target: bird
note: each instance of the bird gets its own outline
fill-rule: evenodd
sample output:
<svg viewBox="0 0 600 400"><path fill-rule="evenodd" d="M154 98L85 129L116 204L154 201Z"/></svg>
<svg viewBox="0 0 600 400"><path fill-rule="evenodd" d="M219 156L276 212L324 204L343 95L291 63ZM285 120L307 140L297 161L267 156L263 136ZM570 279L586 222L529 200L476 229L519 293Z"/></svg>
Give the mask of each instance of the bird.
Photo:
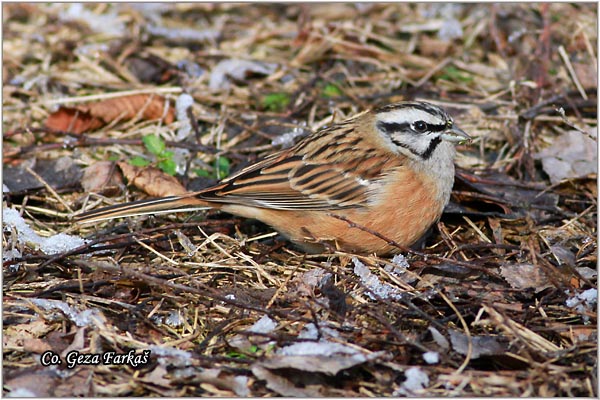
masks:
<svg viewBox="0 0 600 400"><path fill-rule="evenodd" d="M333 249L350 253L385 255L396 253L418 241L440 217L449 200L454 182L455 144L471 141L471 137L455 125L453 119L444 109L428 102L418 101L403 101L376 107L307 135L291 147L276 152L205 189L178 195L140 200L81 213L78 221L87 222L144 214L189 211L206 208L215 208L234 215L259 220L271 226L308 253L318 253Z"/></svg>

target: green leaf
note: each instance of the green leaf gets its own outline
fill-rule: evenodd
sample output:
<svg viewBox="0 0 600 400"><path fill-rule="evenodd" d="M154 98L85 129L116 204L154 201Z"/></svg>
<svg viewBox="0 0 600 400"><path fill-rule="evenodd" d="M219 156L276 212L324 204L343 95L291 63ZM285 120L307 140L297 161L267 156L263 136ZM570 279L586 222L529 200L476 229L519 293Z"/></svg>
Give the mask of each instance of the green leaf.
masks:
<svg viewBox="0 0 600 400"><path fill-rule="evenodd" d="M160 137L156 135L148 135L141 138L146 147L152 154L159 155L164 151L166 146L164 141Z"/></svg>
<svg viewBox="0 0 600 400"><path fill-rule="evenodd" d="M208 170L202 169L194 169L193 172L199 177L211 178L213 175Z"/></svg>
<svg viewBox="0 0 600 400"><path fill-rule="evenodd" d="M158 155L160 159L165 159L163 160L172 159L174 155L174 152L170 151L164 151Z"/></svg>
<svg viewBox="0 0 600 400"><path fill-rule="evenodd" d="M170 160L165 160L161 161L158 163L158 167L163 171L168 174L174 176L176 172L176 163L172 160L168 159Z"/></svg>
<svg viewBox="0 0 600 400"><path fill-rule="evenodd" d="M264 109L275 112L278 112L283 110L288 106L290 102L290 96L286 93L271 93L263 97L261 103Z"/></svg>
<svg viewBox="0 0 600 400"><path fill-rule="evenodd" d="M230 161L225 157L220 156L217 160L216 163L217 177L218 179L222 179L228 176L230 172Z"/></svg>
<svg viewBox="0 0 600 400"><path fill-rule="evenodd" d="M231 167L230 164L230 160L223 156L219 156L214 163L214 168L211 172L205 169L194 169L193 172L195 172L198 177L202 177L216 179L222 179L229 176Z"/></svg>
<svg viewBox="0 0 600 400"><path fill-rule="evenodd" d="M327 83L325 87L323 89L322 96L327 98L338 97L342 95L343 93L340 88L336 85L332 83Z"/></svg>
<svg viewBox="0 0 600 400"><path fill-rule="evenodd" d="M150 161L149 161L144 158L139 156L136 156L129 160L129 164L133 166L140 167L144 167L150 164Z"/></svg>
<svg viewBox="0 0 600 400"><path fill-rule="evenodd" d="M231 352L226 353L226 357L227 356L231 358L242 359L247 359L248 357L247 355L239 352L233 351L229 351Z"/></svg>

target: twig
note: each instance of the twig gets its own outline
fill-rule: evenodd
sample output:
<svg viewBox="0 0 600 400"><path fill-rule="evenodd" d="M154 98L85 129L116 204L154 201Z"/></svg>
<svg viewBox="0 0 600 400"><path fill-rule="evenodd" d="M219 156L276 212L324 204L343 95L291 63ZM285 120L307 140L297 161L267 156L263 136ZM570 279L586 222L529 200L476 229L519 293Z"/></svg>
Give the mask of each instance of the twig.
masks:
<svg viewBox="0 0 600 400"><path fill-rule="evenodd" d="M459 375L464 371L470 361L472 356L473 348L472 337L468 325L462 315L455 306L441 290L435 290L440 296L448 305L455 313L455 314L459 319L467 337L468 341L468 346L467 353L465 359L459 368L457 369L456 374Z"/></svg>
<svg viewBox="0 0 600 400"><path fill-rule="evenodd" d="M565 64L574 83L582 97L586 100L588 99L587 95L577 76L563 45L560 45L558 49L559 53Z"/></svg>
<svg viewBox="0 0 600 400"><path fill-rule="evenodd" d="M69 212L69 213L73 213L73 211L70 207L44 179L31 168L27 166L26 165L25 170L33 176L52 194Z"/></svg>
<svg viewBox="0 0 600 400"><path fill-rule="evenodd" d="M28 153L37 151L42 152L58 149L73 149L79 147L101 146L122 145L134 145L143 146L142 139L118 139L104 138L98 139L85 136L79 138L66 142L24 146L14 152L4 154L5 158L13 159ZM183 148L195 152L204 152L210 154L223 154L228 152L224 151L218 152L215 148L200 144L184 142L165 141L166 145L170 147ZM31 132L40 132L45 133L50 130L39 127L38 129L30 129ZM52 131L55 133L71 136L72 132L60 131ZM15 131L7 132L7 134L13 134L20 133L20 129Z"/></svg>
<svg viewBox="0 0 600 400"><path fill-rule="evenodd" d="M372 230L366 227L356 223L343 216L333 214L329 214L330 216L348 223L350 227L359 229L375 236L389 244L401 250L401 251L416 255L425 259L429 258L456 264L457 265L480 271L495 277L500 278L500 276L482 267L476 265L471 262L465 262L435 255L436 254L428 254L417 251L401 245L395 241L386 237L378 232Z"/></svg>
<svg viewBox="0 0 600 400"><path fill-rule="evenodd" d="M444 68L450 63L452 62L452 59L449 57L443 60L435 66L428 71L420 80L416 82L415 87L419 87L423 85L425 83L436 73Z"/></svg>
<svg viewBox="0 0 600 400"><path fill-rule="evenodd" d="M23 106L30 107L34 105L49 105L71 103L77 103L101 100L141 94L177 94L181 93L183 89L180 87L170 87L164 88L152 87L152 88L105 93L83 96L68 97L56 99L51 99L40 101L36 103L29 103Z"/></svg>
<svg viewBox="0 0 600 400"><path fill-rule="evenodd" d="M566 124L577 131L585 135L591 139L595 141L597 141L597 137L594 137L591 133L580 128L568 119L568 118L563 107L560 107L556 109L556 110L565 124Z"/></svg>

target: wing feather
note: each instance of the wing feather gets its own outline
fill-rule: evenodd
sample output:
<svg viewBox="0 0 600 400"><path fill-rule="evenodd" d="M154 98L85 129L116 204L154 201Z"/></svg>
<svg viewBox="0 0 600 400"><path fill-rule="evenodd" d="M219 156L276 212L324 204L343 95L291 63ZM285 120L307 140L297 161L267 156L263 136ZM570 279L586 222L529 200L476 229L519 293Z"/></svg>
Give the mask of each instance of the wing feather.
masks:
<svg viewBox="0 0 600 400"><path fill-rule="evenodd" d="M387 170L402 165L402 157L381 150L364 138L346 122L320 131L304 139L292 148L273 154L264 160L242 170L223 181L221 185L199 193L196 197L208 201L252 206L282 210L329 210L368 206L369 193L379 188L381 179L385 177Z"/></svg>

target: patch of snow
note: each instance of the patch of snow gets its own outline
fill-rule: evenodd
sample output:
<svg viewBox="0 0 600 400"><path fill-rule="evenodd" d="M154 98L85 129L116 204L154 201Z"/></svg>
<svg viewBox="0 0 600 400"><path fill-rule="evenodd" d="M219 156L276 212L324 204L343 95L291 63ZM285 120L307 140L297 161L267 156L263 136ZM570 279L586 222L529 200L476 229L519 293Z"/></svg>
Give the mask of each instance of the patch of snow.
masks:
<svg viewBox="0 0 600 400"><path fill-rule="evenodd" d="M187 93L183 93L177 97L175 108L177 119L179 123L179 127L177 133L176 140L181 141L187 138L192 132L192 127L190 119L188 113L188 109L193 105L194 101L193 97Z"/></svg>
<svg viewBox="0 0 600 400"><path fill-rule="evenodd" d="M212 29L205 29L201 30L188 28L170 28L149 24L145 27L150 34L172 40L183 41L181 40L190 41L204 41L217 39L219 35L219 31Z"/></svg>
<svg viewBox="0 0 600 400"><path fill-rule="evenodd" d="M190 150L183 148L176 148L172 150L173 154L172 160L176 163L176 173L179 174L184 175L187 170L186 166L190 156ZM195 253L195 248L193 245L187 248L192 252L188 252L188 255L191 256Z"/></svg>
<svg viewBox="0 0 600 400"><path fill-rule="evenodd" d="M150 350L152 355L157 356L159 364L172 367L175 366L175 367L190 366L192 363L192 354L189 352L171 347L160 346L156 345L148 346L148 350Z"/></svg>
<svg viewBox="0 0 600 400"><path fill-rule="evenodd" d="M298 337L301 339L310 339L315 340L319 338L319 331L314 323L310 323L305 326L303 330ZM332 338L338 338L339 334L336 330L326 327L320 327L321 333L324 337L325 336ZM320 340L324 340L323 336Z"/></svg>
<svg viewBox="0 0 600 400"><path fill-rule="evenodd" d="M27 388L17 388L13 390L12 390L8 393L5 396L9 398L31 398L40 397L40 395L39 394L34 392Z"/></svg>
<svg viewBox="0 0 600 400"><path fill-rule="evenodd" d="M31 299L31 302L42 309L47 310L57 309L64 313L72 322L81 327L92 325L93 321L93 318L102 318L101 312L95 309L87 309L82 311L78 311L68 304L62 301L57 300L37 299Z"/></svg>
<svg viewBox="0 0 600 400"><path fill-rule="evenodd" d="M382 283L379 278L375 275L357 258L353 256L354 269L354 273L360 277L362 283L370 290L366 293L372 300L376 300L378 295L382 299L386 299L390 298L398 300L402 298L402 293L396 288L388 284Z"/></svg>
<svg viewBox="0 0 600 400"><path fill-rule="evenodd" d="M392 264L387 264L384 268L385 271L399 277L403 277L405 275L406 271L410 266L408 262L405 257L401 254L396 254L392 259Z"/></svg>
<svg viewBox="0 0 600 400"><path fill-rule="evenodd" d="M427 374L419 367L411 367L405 371L405 375L406 379L398 390L394 392L394 396L409 396L413 397L417 394L414 393L423 389L429 385L429 378Z"/></svg>
<svg viewBox="0 0 600 400"><path fill-rule="evenodd" d="M73 20L85 22L93 31L109 35L123 37L126 33L125 23L119 18L117 12L106 12L102 14L95 13L85 8L83 3L70 3L66 10L63 10L58 13L59 19L65 21L69 21Z"/></svg>
<svg viewBox="0 0 600 400"><path fill-rule="evenodd" d="M305 134L305 130L300 127L296 127L290 132L285 133L278 136L272 139L271 143L273 146L277 146L281 145L282 148L288 148L294 145L296 138Z"/></svg>
<svg viewBox="0 0 600 400"><path fill-rule="evenodd" d="M40 249L44 253L49 255L69 251L90 242L80 237L60 233L47 238L40 237L25 221L19 214L17 210L4 207L2 216L4 231L9 231L14 228L18 235L17 239L20 243L33 246Z"/></svg>
<svg viewBox="0 0 600 400"><path fill-rule="evenodd" d="M166 324L171 326L172 327L177 327L182 325L183 324L183 320L181 317L180 313L174 310L169 312L164 321L165 323Z"/></svg>
<svg viewBox="0 0 600 400"><path fill-rule="evenodd" d="M463 31L462 27L460 23L457 19L453 18L445 19L441 27L438 32L438 37L443 41L450 41L457 38L461 38L463 35Z"/></svg>
<svg viewBox="0 0 600 400"><path fill-rule="evenodd" d="M331 356L335 354L348 354L352 355L357 354L362 354L355 348L339 343L331 342L324 340L317 342L299 342L282 348L277 351L277 354L289 356L306 356L310 355Z"/></svg>
<svg viewBox="0 0 600 400"><path fill-rule="evenodd" d="M422 355L424 360L427 364L435 364L439 363L440 357L439 358L439 353L432 351L428 351L430 352L426 352Z"/></svg>
<svg viewBox="0 0 600 400"><path fill-rule="evenodd" d="M250 332L259 333L269 333L275 330L277 323L271 319L268 315L264 315L248 329Z"/></svg>
<svg viewBox="0 0 600 400"><path fill-rule="evenodd" d="M6 250L8 249L3 249L2 254L3 261L9 261L18 258L22 256L21 252L17 249L12 249Z"/></svg>
<svg viewBox="0 0 600 400"><path fill-rule="evenodd" d="M565 303L568 307L573 308L579 313L584 314L587 312L595 310L597 302L598 294L598 289L592 288L579 293L577 293L567 299ZM589 323L589 316L585 315L582 315L585 323ZM570 291L566 289L565 293L570 296Z"/></svg>

